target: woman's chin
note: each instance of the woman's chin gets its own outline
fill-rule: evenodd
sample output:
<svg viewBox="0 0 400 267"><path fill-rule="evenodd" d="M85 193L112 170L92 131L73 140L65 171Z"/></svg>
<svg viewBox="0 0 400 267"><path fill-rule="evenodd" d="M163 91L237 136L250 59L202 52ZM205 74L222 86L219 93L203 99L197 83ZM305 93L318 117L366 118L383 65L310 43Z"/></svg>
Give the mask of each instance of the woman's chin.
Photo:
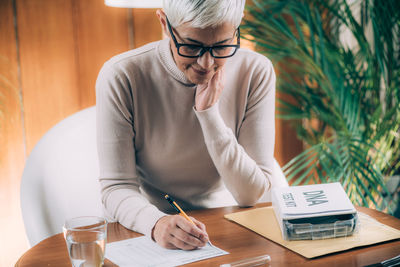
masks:
<svg viewBox="0 0 400 267"><path fill-rule="evenodd" d="M189 81L190 81L194 84L203 84L208 83L211 78L212 78L212 74L210 73L208 73L204 75L200 75L193 72L191 73L189 73L186 75Z"/></svg>

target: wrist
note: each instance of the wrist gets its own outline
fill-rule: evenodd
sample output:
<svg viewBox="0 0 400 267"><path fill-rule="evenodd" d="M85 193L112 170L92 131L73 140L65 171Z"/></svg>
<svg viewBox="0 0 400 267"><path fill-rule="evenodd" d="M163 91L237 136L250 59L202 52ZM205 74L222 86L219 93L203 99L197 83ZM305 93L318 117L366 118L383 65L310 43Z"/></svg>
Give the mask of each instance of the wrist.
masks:
<svg viewBox="0 0 400 267"><path fill-rule="evenodd" d="M166 216L163 216L157 220L153 227L151 231L151 239L155 242L156 242L155 235L155 230L157 226L157 225L160 221L162 219L168 215L164 215Z"/></svg>
<svg viewBox="0 0 400 267"><path fill-rule="evenodd" d="M208 109L212 107L217 101L217 100L213 101L210 101L206 103L195 103L195 109L198 111L203 111Z"/></svg>

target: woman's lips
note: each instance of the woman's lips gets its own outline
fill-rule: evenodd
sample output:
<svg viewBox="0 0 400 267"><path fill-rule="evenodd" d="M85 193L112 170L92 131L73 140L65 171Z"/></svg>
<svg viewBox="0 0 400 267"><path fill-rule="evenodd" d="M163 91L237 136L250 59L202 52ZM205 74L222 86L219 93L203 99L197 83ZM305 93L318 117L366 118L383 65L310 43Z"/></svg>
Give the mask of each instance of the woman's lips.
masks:
<svg viewBox="0 0 400 267"><path fill-rule="evenodd" d="M198 74L201 75L205 75L209 73L211 71L207 70L200 70L193 67L192 66L193 71Z"/></svg>

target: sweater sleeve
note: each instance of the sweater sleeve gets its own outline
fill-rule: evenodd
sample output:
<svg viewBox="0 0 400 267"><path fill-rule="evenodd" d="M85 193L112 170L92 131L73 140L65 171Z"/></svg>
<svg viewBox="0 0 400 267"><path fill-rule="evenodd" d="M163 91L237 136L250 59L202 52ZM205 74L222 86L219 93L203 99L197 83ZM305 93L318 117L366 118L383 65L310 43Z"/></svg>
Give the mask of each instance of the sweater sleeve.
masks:
<svg viewBox="0 0 400 267"><path fill-rule="evenodd" d="M255 204L265 191L270 188L272 175L275 131L275 76L272 65L268 60L268 64L261 69L258 74L254 74L254 83L252 83L253 88L249 88L246 110L239 129L237 137L225 123L219 111L218 102L207 110L201 111L195 111L197 117L200 123L207 148L215 166L226 186L240 206L250 206Z"/></svg>
<svg viewBox="0 0 400 267"><path fill-rule="evenodd" d="M135 160L135 132L133 126L133 106L131 86L135 86L125 77L123 78L119 75L111 68L106 64L100 72L96 84L96 93L97 133L97 145L99 158L101 193L103 206L108 214L127 228L147 235L151 235L151 231L158 219L165 215L153 205L140 193L139 186L139 179L137 175Z"/></svg>

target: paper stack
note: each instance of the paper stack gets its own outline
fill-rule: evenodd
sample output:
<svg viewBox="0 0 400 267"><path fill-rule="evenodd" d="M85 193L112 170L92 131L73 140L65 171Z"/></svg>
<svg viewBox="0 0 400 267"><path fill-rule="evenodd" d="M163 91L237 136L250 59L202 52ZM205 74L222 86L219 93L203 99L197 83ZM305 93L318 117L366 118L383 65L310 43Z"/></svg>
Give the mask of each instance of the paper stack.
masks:
<svg viewBox="0 0 400 267"><path fill-rule="evenodd" d="M353 234L359 227L357 212L355 208L349 199L340 183L330 183L328 184L320 184L286 187L276 188L272 189L272 202L275 214L281 229L284 240L298 240L321 239L348 236Z"/></svg>

